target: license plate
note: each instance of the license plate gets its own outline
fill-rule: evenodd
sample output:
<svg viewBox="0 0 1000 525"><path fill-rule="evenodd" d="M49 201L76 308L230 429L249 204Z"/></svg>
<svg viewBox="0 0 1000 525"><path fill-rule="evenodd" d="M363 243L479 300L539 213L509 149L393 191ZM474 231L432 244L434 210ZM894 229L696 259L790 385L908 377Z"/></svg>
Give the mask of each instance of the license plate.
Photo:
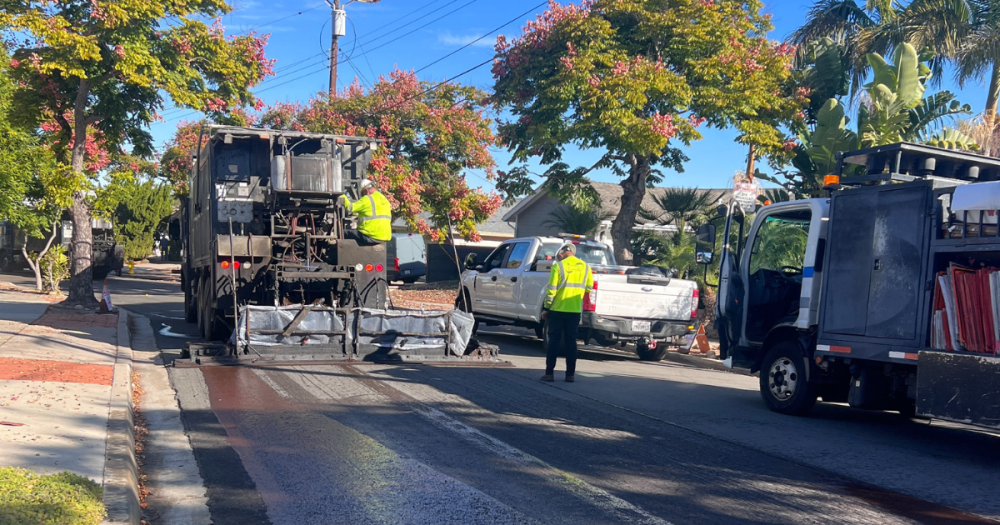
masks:
<svg viewBox="0 0 1000 525"><path fill-rule="evenodd" d="M646 321L632 320L632 331L635 332L648 333L651 328L651 321Z"/></svg>
<svg viewBox="0 0 1000 525"><path fill-rule="evenodd" d="M408 275L410 274L410 270L404 270L403 273L404 275Z"/></svg>

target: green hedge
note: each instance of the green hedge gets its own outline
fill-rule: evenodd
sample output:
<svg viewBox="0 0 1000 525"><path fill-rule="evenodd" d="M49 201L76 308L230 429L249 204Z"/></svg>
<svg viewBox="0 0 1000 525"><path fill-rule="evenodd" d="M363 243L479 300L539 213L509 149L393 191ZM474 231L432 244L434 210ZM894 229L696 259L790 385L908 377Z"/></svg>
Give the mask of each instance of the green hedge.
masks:
<svg viewBox="0 0 1000 525"><path fill-rule="evenodd" d="M98 484L90 480L68 472L42 476L28 470L14 467L2 467L0 471L0 525L98 525L107 514L102 502L103 490Z"/></svg>

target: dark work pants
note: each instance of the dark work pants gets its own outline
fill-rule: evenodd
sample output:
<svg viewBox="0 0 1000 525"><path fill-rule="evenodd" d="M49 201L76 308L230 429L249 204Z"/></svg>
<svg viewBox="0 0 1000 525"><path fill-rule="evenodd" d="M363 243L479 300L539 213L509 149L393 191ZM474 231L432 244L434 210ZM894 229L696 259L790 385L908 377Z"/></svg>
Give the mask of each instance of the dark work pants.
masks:
<svg viewBox="0 0 1000 525"><path fill-rule="evenodd" d="M359 232L357 229L345 229L344 236L347 239L351 239L356 240L359 246L371 246L383 243Z"/></svg>
<svg viewBox="0 0 1000 525"><path fill-rule="evenodd" d="M566 361L566 376L573 376L575 372L577 353L577 336L581 317L580 313L549 311L546 322L548 326L549 341L546 360L546 374L553 374L561 345L564 350Z"/></svg>

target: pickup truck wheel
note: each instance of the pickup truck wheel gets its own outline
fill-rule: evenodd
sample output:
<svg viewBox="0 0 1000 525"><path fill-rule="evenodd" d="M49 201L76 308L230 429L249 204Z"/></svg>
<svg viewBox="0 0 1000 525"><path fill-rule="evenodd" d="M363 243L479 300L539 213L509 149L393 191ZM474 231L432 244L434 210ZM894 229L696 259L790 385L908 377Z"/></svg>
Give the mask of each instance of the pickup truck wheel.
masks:
<svg viewBox="0 0 1000 525"><path fill-rule="evenodd" d="M792 341L785 341L774 345L765 356L759 375L760 389L763 400L770 410L787 415L801 415L808 411L817 401L817 390L815 385L808 382L803 368L806 364L803 353L798 344Z"/></svg>
<svg viewBox="0 0 1000 525"><path fill-rule="evenodd" d="M543 325L538 325L534 327L534 331L537 338L544 341L545 339L545 332L543 328Z"/></svg>
<svg viewBox="0 0 1000 525"><path fill-rule="evenodd" d="M656 348L652 348L647 344L640 344L636 344L636 352L641 361L661 361L665 356L667 352L667 348L665 344L658 344Z"/></svg>

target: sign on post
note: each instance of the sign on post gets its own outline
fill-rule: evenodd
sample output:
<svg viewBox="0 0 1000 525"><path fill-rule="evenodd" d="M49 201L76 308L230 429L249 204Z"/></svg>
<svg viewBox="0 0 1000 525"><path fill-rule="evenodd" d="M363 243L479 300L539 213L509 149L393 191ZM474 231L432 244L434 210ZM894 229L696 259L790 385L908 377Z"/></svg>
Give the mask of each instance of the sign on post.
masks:
<svg viewBox="0 0 1000 525"><path fill-rule="evenodd" d="M734 183L734 190L733 197L741 207L745 213L749 214L755 211L759 189L759 184L755 180L746 182L738 181Z"/></svg>

